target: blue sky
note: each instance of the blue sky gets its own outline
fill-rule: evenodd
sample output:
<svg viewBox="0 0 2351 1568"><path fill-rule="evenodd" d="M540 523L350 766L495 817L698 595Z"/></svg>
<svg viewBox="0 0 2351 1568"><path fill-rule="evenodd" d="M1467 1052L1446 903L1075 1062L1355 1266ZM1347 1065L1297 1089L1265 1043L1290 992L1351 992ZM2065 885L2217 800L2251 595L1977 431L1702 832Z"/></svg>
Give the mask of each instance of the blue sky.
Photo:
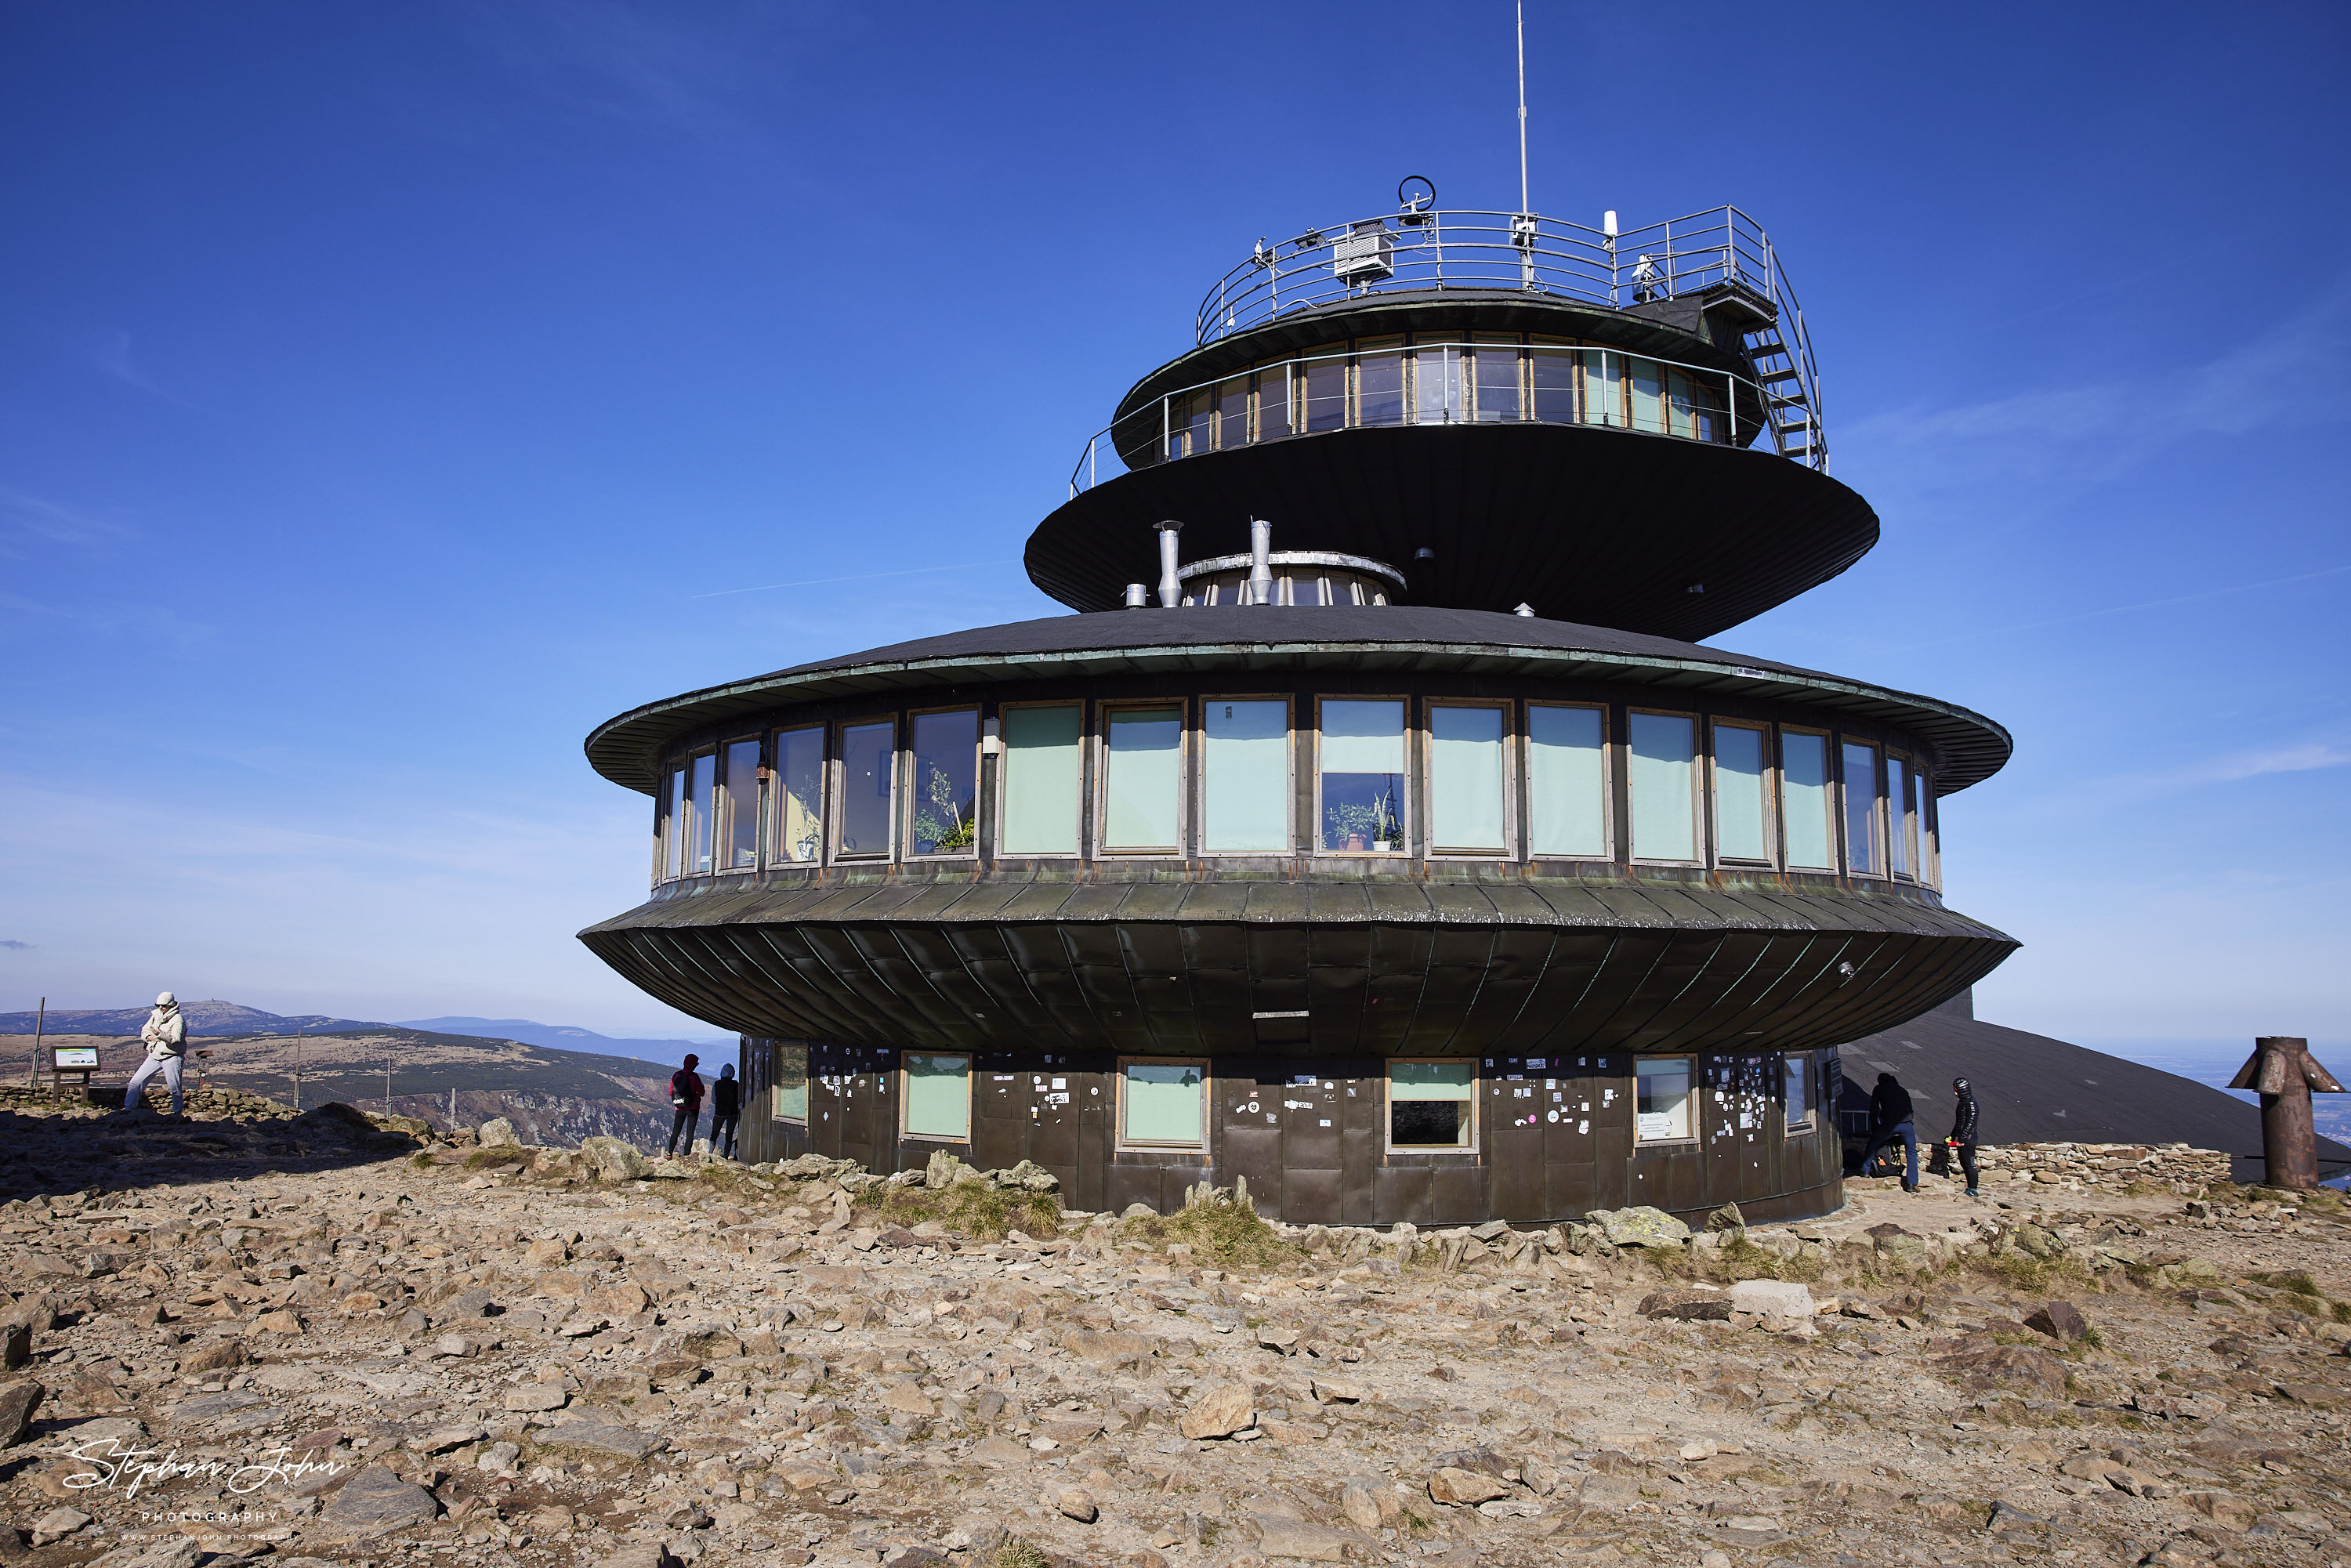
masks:
<svg viewBox="0 0 2351 1568"><path fill-rule="evenodd" d="M0 1007L121 1005L162 986L294 1012L523 1015L638 1036L689 1027L602 969L571 934L643 896L648 807L587 770L580 739L611 713L680 689L925 632L1054 612L1016 564L1083 442L1133 378L1181 350L1200 293L1259 237L1386 210L1400 175L1429 175L1447 206L1508 207L1517 185L1508 6L816 7L517 3L13 5L0 11ZM2351 1036L2346 889L2351 214L2341 199L2351 35L2340 6L1818 6L1774 22L1747 7L1531 6L1528 19L1534 206L1586 224L1612 206L1633 224L1735 201L1769 227L1800 289L1823 362L1835 471L1877 506L1885 541L1845 577L1715 642L1964 702L2016 732L2012 767L1944 806L1949 900L2027 944L1978 994L1982 1015L2086 1041Z"/></svg>

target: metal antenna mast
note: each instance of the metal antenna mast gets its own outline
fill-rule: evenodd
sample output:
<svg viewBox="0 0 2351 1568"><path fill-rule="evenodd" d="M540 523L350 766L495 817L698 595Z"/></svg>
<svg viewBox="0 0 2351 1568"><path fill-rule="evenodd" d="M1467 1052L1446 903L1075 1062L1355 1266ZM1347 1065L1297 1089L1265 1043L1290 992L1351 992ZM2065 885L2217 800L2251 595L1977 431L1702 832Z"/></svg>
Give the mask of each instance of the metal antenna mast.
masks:
<svg viewBox="0 0 2351 1568"><path fill-rule="evenodd" d="M1522 215L1530 213L1527 155L1527 115L1524 63L1523 0L1518 0L1517 14L1518 90L1519 144L1521 182L1521 199L1520 212Z"/></svg>

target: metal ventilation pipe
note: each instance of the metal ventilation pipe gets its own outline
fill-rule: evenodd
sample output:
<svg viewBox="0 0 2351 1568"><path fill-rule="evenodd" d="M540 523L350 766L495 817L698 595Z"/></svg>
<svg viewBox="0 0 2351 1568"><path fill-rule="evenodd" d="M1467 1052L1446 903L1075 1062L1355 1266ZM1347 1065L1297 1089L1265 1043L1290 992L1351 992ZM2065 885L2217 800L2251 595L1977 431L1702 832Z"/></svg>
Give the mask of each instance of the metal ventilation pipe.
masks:
<svg viewBox="0 0 2351 1568"><path fill-rule="evenodd" d="M1513 614L1521 617L1533 617L1535 612L1531 604L1522 601L1515 608Z"/></svg>
<svg viewBox="0 0 2351 1568"><path fill-rule="evenodd" d="M1145 585L1140 581L1126 585L1124 595L1125 608L1137 608L1145 607L1147 603L1147 592Z"/></svg>
<svg viewBox="0 0 2351 1568"><path fill-rule="evenodd" d="M1161 605L1169 609L1181 604L1182 588L1178 573L1178 533L1183 525L1179 520L1165 519L1154 526L1159 536L1160 570L1158 591Z"/></svg>
<svg viewBox="0 0 2351 1568"><path fill-rule="evenodd" d="M1249 523L1251 544L1251 565L1249 581L1249 603L1266 606L1272 602L1273 582L1270 568L1270 521L1252 518Z"/></svg>

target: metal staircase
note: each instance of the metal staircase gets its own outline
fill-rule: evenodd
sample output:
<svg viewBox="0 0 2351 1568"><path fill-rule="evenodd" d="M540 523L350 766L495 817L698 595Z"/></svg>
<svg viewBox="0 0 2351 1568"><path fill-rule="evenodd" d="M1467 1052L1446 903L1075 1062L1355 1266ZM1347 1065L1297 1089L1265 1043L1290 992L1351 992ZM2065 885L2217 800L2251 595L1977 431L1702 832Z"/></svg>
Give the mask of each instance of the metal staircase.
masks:
<svg viewBox="0 0 2351 1568"><path fill-rule="evenodd" d="M1773 278L1777 317L1743 334L1742 345L1754 368L1756 381L1761 391L1768 424L1779 454L1825 473L1828 465L1817 371L1800 309L1782 276Z"/></svg>

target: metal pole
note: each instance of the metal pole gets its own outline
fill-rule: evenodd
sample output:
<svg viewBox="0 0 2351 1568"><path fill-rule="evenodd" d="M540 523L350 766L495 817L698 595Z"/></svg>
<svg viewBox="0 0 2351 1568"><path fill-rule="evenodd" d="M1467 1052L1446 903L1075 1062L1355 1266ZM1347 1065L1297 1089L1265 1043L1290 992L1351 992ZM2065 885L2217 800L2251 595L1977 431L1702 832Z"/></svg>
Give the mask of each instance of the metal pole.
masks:
<svg viewBox="0 0 2351 1568"><path fill-rule="evenodd" d="M1521 181L1521 199L1520 212L1523 215L1530 212L1527 149L1527 110L1525 98L1523 21L1523 0L1517 5L1518 102L1519 138Z"/></svg>
<svg viewBox="0 0 2351 1568"><path fill-rule="evenodd" d="M37 1065L45 1037L46 996L39 998L39 1008L37 1017L37 1031L36 1041L28 1071L27 1088L35 1087L37 1082Z"/></svg>
<svg viewBox="0 0 2351 1568"><path fill-rule="evenodd" d="M392 1061L391 1053L388 1050L385 1066L385 1096L387 1115L392 1113Z"/></svg>
<svg viewBox="0 0 2351 1568"><path fill-rule="evenodd" d="M295 1053L294 1089L294 1109L298 1113L301 1110L301 1087L303 1059L302 1055L304 1026L298 1025L298 1032Z"/></svg>

